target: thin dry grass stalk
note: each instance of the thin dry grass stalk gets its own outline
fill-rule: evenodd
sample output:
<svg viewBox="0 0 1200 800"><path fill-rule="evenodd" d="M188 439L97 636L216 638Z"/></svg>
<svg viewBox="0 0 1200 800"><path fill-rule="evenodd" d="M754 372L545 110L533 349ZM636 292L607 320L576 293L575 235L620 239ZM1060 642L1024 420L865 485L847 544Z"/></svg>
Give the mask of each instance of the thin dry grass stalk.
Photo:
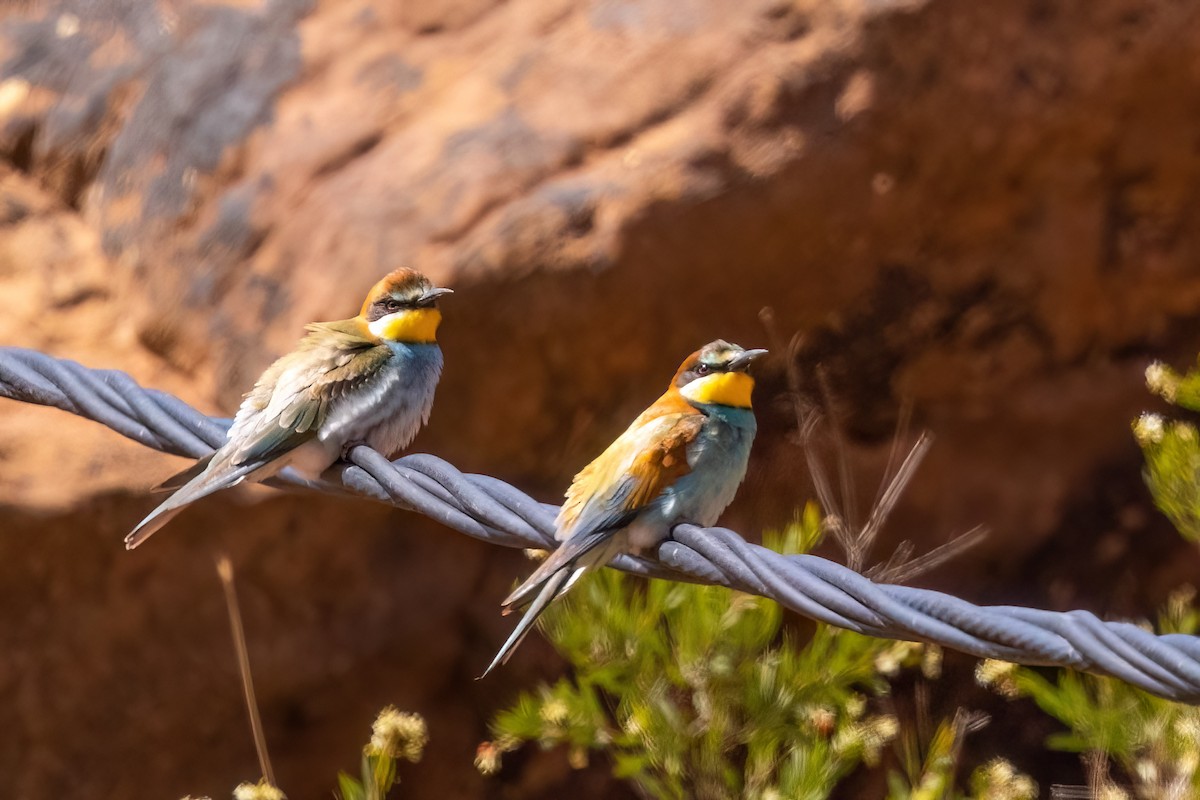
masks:
<svg viewBox="0 0 1200 800"><path fill-rule="evenodd" d="M240 608L236 592L232 563L227 554L220 554L216 560L216 569L222 583L243 690L253 736L263 777L272 786L277 786L269 756L264 732L254 689Z"/></svg>
<svg viewBox="0 0 1200 800"><path fill-rule="evenodd" d="M798 439L824 517L823 528L843 552L847 566L877 581L903 583L935 568L979 543L989 532L984 526L977 526L920 556L914 558L912 542L903 541L887 560L866 570L865 566L878 536L932 445L932 435L922 431L901 460L900 455L911 418L911 406L907 404L901 409L884 474L866 522L860 526L857 521L856 490L848 456L849 448L835 412L836 402L826 371L818 365L817 382L827 416L834 421L825 427L835 450L840 492L835 494L824 464L818 454L818 433L826 416L804 393L797 363L804 337L796 333L784 347L776 326L773 310L766 307L759 313L772 349L783 355L789 397L796 420Z"/></svg>

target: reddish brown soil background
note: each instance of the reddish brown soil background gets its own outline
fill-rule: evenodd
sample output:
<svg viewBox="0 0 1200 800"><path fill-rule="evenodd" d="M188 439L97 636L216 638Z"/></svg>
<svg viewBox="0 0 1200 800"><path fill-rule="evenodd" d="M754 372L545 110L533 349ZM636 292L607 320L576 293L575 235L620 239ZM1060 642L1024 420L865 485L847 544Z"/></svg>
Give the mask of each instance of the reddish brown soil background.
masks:
<svg viewBox="0 0 1200 800"><path fill-rule="evenodd" d="M1148 615L1172 588L1195 577L1198 561L1148 505L1128 424L1149 401L1140 376L1150 358L1188 363L1200 344L1200 11L1179 0L915 0L465 0L220 3L67 0L8 3L0 22L0 341L129 372L213 412L230 413L253 376L294 342L304 321L348 316L380 273L404 263L458 290L445 305L446 372L432 423L415 446L511 481L547 500L658 391L681 355L717 335L755 346L767 339L757 313L771 305L783 335L805 334L796 365L806 377L824 365L863 485L878 476L901 405L938 440L887 535L929 547L978 522L994 530L986 544L921 582L976 600ZM122 550L121 537L153 503L147 488L182 465L62 413L7 404L0 409L0 758L6 792L19 799L220 796L257 773L211 556L228 549L236 564L267 731L280 779L292 798L327 797L337 768L353 766L373 713L388 702L428 715L433 739L426 761L405 771L405 798L621 797L602 764L575 774L556 753L512 759L499 779L483 780L470 766L489 714L534 680L562 669L546 644L533 640L498 678L472 681L508 629L495 606L527 562L409 515L359 503L258 492L206 501L134 555ZM727 521L748 534L785 521L810 492L776 353L756 394L762 427L748 480ZM1049 725L1024 705L1004 705L971 685L967 658L941 683L935 713L963 704L996 714L967 756L1007 755L1046 784L1080 782L1075 759L1042 753Z"/></svg>

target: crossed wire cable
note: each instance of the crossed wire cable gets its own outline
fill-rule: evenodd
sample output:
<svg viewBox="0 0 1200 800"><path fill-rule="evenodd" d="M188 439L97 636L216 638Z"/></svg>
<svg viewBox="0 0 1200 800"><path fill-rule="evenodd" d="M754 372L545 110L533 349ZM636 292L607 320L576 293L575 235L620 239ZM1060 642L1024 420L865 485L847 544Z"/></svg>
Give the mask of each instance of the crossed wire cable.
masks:
<svg viewBox="0 0 1200 800"><path fill-rule="evenodd" d="M816 620L874 637L934 643L973 655L1030 665L1060 666L1115 677L1164 698L1200 705L1200 637L1180 634L1156 635L1136 625L1120 621L1103 621L1088 611L1057 612L1014 606L979 606L942 592L875 582L840 564L812 555L783 555L746 541L733 531L683 524L658 548L658 561L622 556L612 566L637 574L721 585L763 596ZM449 528L490 543L517 548L552 548L557 506L541 503L503 481L485 475L465 474L433 455L413 454L391 461L364 445L349 451L347 460L318 481L304 480L285 472L269 481L274 485L362 496L426 515ZM144 388L122 371L92 369L24 348L0 348L0 397L59 408L100 423L133 440L160 451L199 459L224 443L230 420L207 417L168 393Z"/></svg>

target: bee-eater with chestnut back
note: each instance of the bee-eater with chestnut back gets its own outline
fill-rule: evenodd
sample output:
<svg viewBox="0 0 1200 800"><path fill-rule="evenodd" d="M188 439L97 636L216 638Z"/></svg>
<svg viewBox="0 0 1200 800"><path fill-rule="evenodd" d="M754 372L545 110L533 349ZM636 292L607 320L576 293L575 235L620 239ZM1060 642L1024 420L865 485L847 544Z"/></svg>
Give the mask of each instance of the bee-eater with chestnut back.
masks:
<svg viewBox="0 0 1200 800"><path fill-rule="evenodd" d="M732 499L745 474L756 425L750 399L754 382L746 368L766 350L747 350L718 339L688 357L678 369L666 393L647 409L602 454L576 475L556 520L556 538L563 543L504 602L505 614L527 603L528 610L483 675L507 660L543 610L588 570L608 563L619 553L647 553L668 537L674 525L685 522L711 527Z"/></svg>

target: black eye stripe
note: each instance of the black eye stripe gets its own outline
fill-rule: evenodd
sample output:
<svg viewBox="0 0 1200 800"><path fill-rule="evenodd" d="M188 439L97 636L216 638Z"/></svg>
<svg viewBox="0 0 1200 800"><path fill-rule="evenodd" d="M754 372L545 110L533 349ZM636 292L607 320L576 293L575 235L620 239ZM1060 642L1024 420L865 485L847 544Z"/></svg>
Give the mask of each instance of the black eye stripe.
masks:
<svg viewBox="0 0 1200 800"><path fill-rule="evenodd" d="M373 322L389 314L393 313L407 307L412 307L413 304L403 302L391 297L386 297L375 301L370 306L367 317L367 322Z"/></svg>

